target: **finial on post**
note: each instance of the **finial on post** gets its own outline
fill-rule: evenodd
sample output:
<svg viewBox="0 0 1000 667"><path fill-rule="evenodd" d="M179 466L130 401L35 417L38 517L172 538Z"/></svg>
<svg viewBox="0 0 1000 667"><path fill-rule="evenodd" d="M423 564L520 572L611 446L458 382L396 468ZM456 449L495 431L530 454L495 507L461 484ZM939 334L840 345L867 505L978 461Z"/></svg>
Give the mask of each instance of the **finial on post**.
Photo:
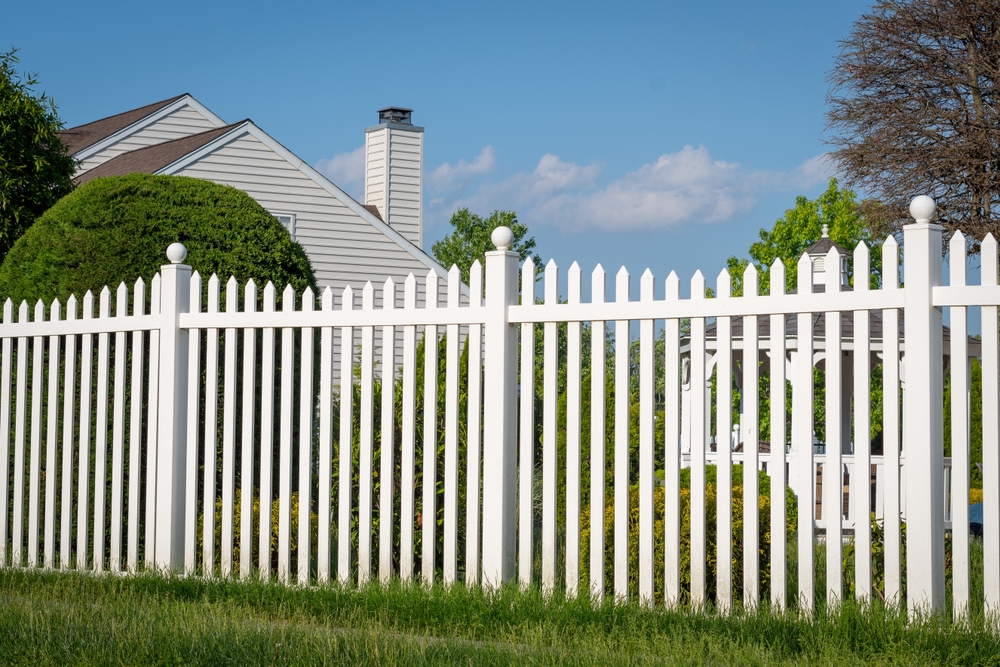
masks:
<svg viewBox="0 0 1000 667"><path fill-rule="evenodd" d="M821 236L821 238L829 238L829 228L828 226L825 222L822 227Z"/></svg>
<svg viewBox="0 0 1000 667"><path fill-rule="evenodd" d="M187 253L185 246L178 242L176 242L167 247L166 253L167 257L172 264L180 264L185 260Z"/></svg>
<svg viewBox="0 0 1000 667"><path fill-rule="evenodd" d="M916 223L929 223L936 210L936 205L933 199L926 195L921 195L914 198L911 202L909 209L911 216L915 219Z"/></svg>
<svg viewBox="0 0 1000 667"><path fill-rule="evenodd" d="M507 226L499 226L493 230L491 237L492 242L499 251L505 251L509 249L514 241L514 237L512 231Z"/></svg>

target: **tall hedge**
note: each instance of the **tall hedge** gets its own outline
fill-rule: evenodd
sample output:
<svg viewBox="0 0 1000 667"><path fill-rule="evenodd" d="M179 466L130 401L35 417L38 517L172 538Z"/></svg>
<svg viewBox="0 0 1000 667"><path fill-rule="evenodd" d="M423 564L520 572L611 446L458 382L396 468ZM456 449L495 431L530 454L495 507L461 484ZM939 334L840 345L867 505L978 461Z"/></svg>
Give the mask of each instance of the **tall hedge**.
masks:
<svg viewBox="0 0 1000 667"><path fill-rule="evenodd" d="M0 298L6 299L50 302L57 297L64 300L74 293L80 297L89 289L96 293L107 284L112 290L123 280L130 287L140 275L148 283L166 260L165 250L172 242L182 242L189 252L186 261L206 279L215 272L224 283L233 274L242 285L252 277L260 287L272 280L279 292L290 282L299 294L307 286L317 289L314 274L305 252L276 219L247 194L232 187L187 177L132 174L124 176L94 179L61 199L38 219L14 245L0 267Z"/></svg>

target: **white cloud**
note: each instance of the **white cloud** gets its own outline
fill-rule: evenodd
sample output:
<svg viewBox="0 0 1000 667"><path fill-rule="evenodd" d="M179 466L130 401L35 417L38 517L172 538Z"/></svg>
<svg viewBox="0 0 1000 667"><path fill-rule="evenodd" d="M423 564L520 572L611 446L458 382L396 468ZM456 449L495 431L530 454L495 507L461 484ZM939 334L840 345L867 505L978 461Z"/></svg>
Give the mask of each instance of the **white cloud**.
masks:
<svg viewBox="0 0 1000 667"><path fill-rule="evenodd" d="M685 146L681 151L661 155L654 163L644 165L602 187L598 182L602 169L596 164L584 166L564 161L552 154L545 154L531 173L521 172L499 182L487 182L466 196L449 202L443 196L430 201L434 212L448 213L465 205L475 211L488 212L498 208L517 210L524 220L542 224L553 224L570 231L596 228L644 230L663 229L681 224L722 222L752 210L760 195L770 192L807 188L822 182L831 175L831 166L824 154L811 158L791 172L751 171L739 164L713 159L706 147Z"/></svg>
<svg viewBox="0 0 1000 667"><path fill-rule="evenodd" d="M352 151L336 155L329 159L320 160L315 166L317 170L328 178L336 185L356 199L362 200L364 187L364 165L365 157L363 145Z"/></svg>
<svg viewBox="0 0 1000 667"><path fill-rule="evenodd" d="M466 187L474 177L492 172L496 165L496 161L493 147L488 145L483 148L478 156L468 163L464 158L454 165L447 163L442 164L428 175L428 183L437 191L448 191Z"/></svg>

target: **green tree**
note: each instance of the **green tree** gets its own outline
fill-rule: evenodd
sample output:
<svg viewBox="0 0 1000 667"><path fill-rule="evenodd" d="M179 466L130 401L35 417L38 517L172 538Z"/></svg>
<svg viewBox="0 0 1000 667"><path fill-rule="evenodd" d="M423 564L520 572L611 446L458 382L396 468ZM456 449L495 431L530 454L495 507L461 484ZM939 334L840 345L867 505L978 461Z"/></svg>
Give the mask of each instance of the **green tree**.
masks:
<svg viewBox="0 0 1000 667"><path fill-rule="evenodd" d="M881 254L874 237L861 212L855 193L848 189L840 189L835 178L830 180L828 187L818 198L811 200L803 196L797 197L795 207L787 210L782 218L778 219L771 230L760 229L759 240L749 248L749 259L732 256L727 260L727 266L732 277L734 295L742 295L743 273L750 263L754 264L760 275L759 282L763 295L770 292L769 270L774 261L779 258L783 261L786 271L786 291L796 288L797 264L803 252L821 238L823 224L828 226L830 239L851 252L862 240L871 248L872 288L881 285Z"/></svg>
<svg viewBox="0 0 1000 667"><path fill-rule="evenodd" d="M35 74L18 74L14 68L17 62L16 50L0 53L0 261L4 258L15 242L34 221L37 217L73 188L72 177L76 166L58 136L58 131L64 126L59 119L53 99L44 93L35 93L37 81Z"/></svg>
<svg viewBox="0 0 1000 667"><path fill-rule="evenodd" d="M534 236L528 236L528 227L517 220L517 214L512 211L496 210L485 219L466 208L461 208L451 217L452 233L432 245L432 254L444 267L449 268L454 264L460 268L463 283L468 283L471 266L477 260L484 262L485 253L494 249L491 237L493 230L500 226L508 226L513 233L514 241L510 250L518 253L521 261L531 257L538 268L542 269L540 256L532 253L536 246Z"/></svg>

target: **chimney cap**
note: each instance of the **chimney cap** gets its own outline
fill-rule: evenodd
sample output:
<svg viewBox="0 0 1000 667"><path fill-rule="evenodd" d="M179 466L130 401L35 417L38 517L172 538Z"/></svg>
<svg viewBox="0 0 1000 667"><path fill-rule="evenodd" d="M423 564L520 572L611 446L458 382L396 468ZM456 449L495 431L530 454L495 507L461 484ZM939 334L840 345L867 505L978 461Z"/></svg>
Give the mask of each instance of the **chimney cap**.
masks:
<svg viewBox="0 0 1000 667"><path fill-rule="evenodd" d="M412 125L412 109L402 107L390 106L378 110L379 118L379 123L386 123Z"/></svg>

